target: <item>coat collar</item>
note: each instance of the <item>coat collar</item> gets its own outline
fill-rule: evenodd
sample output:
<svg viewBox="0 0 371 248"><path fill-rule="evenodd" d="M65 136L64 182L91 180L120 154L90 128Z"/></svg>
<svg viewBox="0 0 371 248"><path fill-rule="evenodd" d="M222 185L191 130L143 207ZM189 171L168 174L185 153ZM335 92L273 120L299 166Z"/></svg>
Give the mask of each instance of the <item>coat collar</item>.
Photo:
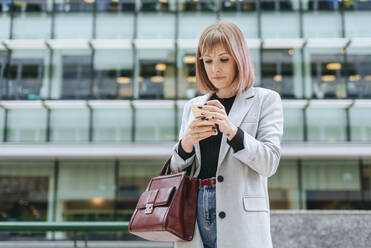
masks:
<svg viewBox="0 0 371 248"><path fill-rule="evenodd" d="M241 93L237 95L235 99L231 109L228 115L229 120L237 127L239 127L243 119L247 114L251 108L253 104L253 98L255 95L255 87L250 87L250 88ZM230 147L227 143L227 137L223 134L221 144L218 161L218 168L226 156L226 155ZM195 146L195 151L198 161L201 161L200 147L198 142ZM202 104L206 103L211 96L211 94L206 94L200 99L200 103Z"/></svg>

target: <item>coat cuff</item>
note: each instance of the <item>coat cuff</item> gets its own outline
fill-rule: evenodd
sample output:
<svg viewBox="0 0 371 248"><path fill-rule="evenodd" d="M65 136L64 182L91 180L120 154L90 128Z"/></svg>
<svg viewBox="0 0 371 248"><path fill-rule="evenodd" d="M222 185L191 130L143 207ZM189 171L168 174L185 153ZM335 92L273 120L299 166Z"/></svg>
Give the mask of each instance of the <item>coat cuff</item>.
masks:
<svg viewBox="0 0 371 248"><path fill-rule="evenodd" d="M183 171L185 169L191 165L192 165L193 162L195 157L195 154L194 154L190 157L187 159L183 159L179 154L178 147L179 149L179 142L174 146L173 150L173 154L172 156L170 165L171 171L175 173Z"/></svg>
<svg viewBox="0 0 371 248"><path fill-rule="evenodd" d="M239 151L244 149L244 132L238 126L238 129L235 136L229 141L227 138L227 143L233 148L234 152L235 153Z"/></svg>
<svg viewBox="0 0 371 248"><path fill-rule="evenodd" d="M193 150L189 153L183 150L182 146L181 145L181 139L179 142L178 149L178 153L180 157L184 160L186 160L193 156L195 154L195 150L193 146Z"/></svg>

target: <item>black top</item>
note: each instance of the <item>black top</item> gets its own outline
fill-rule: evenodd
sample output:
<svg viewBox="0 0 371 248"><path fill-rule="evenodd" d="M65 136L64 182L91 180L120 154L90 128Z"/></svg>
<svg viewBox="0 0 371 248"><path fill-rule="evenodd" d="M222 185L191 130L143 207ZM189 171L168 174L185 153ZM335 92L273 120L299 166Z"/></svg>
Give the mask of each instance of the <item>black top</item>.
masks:
<svg viewBox="0 0 371 248"><path fill-rule="evenodd" d="M217 167L222 135L218 128L218 124L216 126L219 135L212 136L199 142L200 146L201 158L201 170L198 176L199 179L204 179L214 177L216 176ZM244 140L244 132L239 128L234 138L229 142L227 138L227 142L233 149L235 153L244 148L243 142ZM224 107L228 115L235 99L235 96L228 98L218 98L214 93L210 98L210 100L219 100ZM185 152L182 148L179 141L178 154L185 160L192 156L195 152L194 150L190 153Z"/></svg>

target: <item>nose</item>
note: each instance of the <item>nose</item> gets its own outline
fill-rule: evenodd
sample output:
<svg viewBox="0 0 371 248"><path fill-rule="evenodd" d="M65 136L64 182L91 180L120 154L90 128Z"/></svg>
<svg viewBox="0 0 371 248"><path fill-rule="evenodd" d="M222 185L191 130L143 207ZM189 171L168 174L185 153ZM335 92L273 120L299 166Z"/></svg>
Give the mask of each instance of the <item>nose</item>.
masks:
<svg viewBox="0 0 371 248"><path fill-rule="evenodd" d="M212 64L212 71L213 73L217 73L220 72L221 67L220 64L220 62L219 64L217 60L216 62Z"/></svg>

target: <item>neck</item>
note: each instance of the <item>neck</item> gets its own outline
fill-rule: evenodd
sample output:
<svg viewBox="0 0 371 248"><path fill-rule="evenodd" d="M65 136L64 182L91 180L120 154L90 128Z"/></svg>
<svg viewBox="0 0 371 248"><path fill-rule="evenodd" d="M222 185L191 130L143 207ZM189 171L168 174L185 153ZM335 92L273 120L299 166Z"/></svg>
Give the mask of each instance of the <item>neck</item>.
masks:
<svg viewBox="0 0 371 248"><path fill-rule="evenodd" d="M219 98L229 98L235 96L233 95L236 95L229 91L225 92L218 91L220 92L216 92L216 96Z"/></svg>

